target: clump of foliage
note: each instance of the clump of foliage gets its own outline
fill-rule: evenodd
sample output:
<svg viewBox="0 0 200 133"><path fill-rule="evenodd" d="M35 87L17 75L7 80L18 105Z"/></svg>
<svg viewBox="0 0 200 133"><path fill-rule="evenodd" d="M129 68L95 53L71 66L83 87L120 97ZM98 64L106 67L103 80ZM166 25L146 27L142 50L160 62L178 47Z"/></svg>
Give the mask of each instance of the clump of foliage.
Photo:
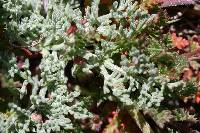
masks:
<svg viewBox="0 0 200 133"><path fill-rule="evenodd" d="M104 12L99 9L100 0L95 0L83 11L79 9L80 4L72 1L64 0L1 0L4 13L2 19L6 30L5 32L12 48L14 48L22 53L16 52L10 61L11 67L9 71L10 78L15 82L19 81L20 85L11 89L17 90L9 104L8 111L0 114L1 132L18 132L22 133L29 132L86 132L89 130L101 131L106 132L118 130L122 130L119 125L120 121L126 123L115 114L108 126L104 125L102 119L110 112L102 113L93 110L99 110L108 101L113 103L111 106L120 113L120 111L126 110L131 119L134 119L136 125L143 132L153 130L146 119L145 114L149 115L159 128L158 130L165 128L165 123L178 120L184 121L186 120L193 121L197 120L187 112L182 109L177 115L176 111L169 108L163 103L167 103L179 94L190 94L195 93L196 87L194 83L189 83L176 75L180 75L180 68L187 67L187 61L171 49L177 48L177 45L171 45L174 41L183 41L175 35L171 43L169 35L162 35L159 26L163 25L163 20L155 13L150 13L139 5L137 1L129 0L122 0L113 2L108 8L108 12ZM140 124L142 119L145 124ZM131 132L131 130L127 128L127 132ZM181 46L181 49L187 46ZM183 116L187 114L184 118L179 116ZM171 71L178 67L175 71Z"/></svg>

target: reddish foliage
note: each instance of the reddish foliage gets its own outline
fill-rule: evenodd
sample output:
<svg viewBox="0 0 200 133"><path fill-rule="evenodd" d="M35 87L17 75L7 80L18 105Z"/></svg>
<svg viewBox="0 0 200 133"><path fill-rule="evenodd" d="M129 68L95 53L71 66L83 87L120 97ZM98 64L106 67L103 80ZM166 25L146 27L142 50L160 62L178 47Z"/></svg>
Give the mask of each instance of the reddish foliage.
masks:
<svg viewBox="0 0 200 133"><path fill-rule="evenodd" d="M92 126L92 130L97 131L95 132L99 132L103 123L104 122L100 119L99 115L94 115L93 119L92 120L92 124L93 122Z"/></svg>
<svg viewBox="0 0 200 133"><path fill-rule="evenodd" d="M120 126L122 129L125 129L125 124L123 123L121 123Z"/></svg>
<svg viewBox="0 0 200 133"><path fill-rule="evenodd" d="M191 79L193 75L193 71L192 70L188 68L184 68L183 71L182 80L186 80L184 81L189 80Z"/></svg>
<svg viewBox="0 0 200 133"><path fill-rule="evenodd" d="M112 6L112 0L100 0L100 3L106 5L110 6L111 4Z"/></svg>
<svg viewBox="0 0 200 133"><path fill-rule="evenodd" d="M177 37L175 33L172 33L172 44L179 49L182 49L189 45L189 41L181 37Z"/></svg>
<svg viewBox="0 0 200 133"><path fill-rule="evenodd" d="M17 66L19 69L23 69L24 62L19 62L18 61Z"/></svg>
<svg viewBox="0 0 200 133"><path fill-rule="evenodd" d="M20 48L25 56L26 57L30 59L31 58L35 58L40 57L43 55L39 52L35 52L31 51L27 48Z"/></svg>
<svg viewBox="0 0 200 133"><path fill-rule="evenodd" d="M42 122L42 115L40 114L32 113L31 116L31 120L37 122Z"/></svg>
<svg viewBox="0 0 200 133"><path fill-rule="evenodd" d="M73 33L76 32L77 28L76 24L70 24L72 25L69 27L69 30L68 28L66 32L68 35Z"/></svg>
<svg viewBox="0 0 200 133"><path fill-rule="evenodd" d="M33 56L33 54L29 49L25 48L21 48L21 49L25 55L29 57Z"/></svg>
<svg viewBox="0 0 200 133"><path fill-rule="evenodd" d="M80 24L85 25L83 24L87 23L87 20L86 19L82 19L81 21L80 19Z"/></svg>
<svg viewBox="0 0 200 133"><path fill-rule="evenodd" d="M19 69L23 69L24 61L24 60L23 56L16 56L17 62L17 66Z"/></svg>
<svg viewBox="0 0 200 133"><path fill-rule="evenodd" d="M76 58L75 56L74 63L74 64L81 65L82 65L87 62L86 61L84 58L77 56Z"/></svg>
<svg viewBox="0 0 200 133"><path fill-rule="evenodd" d="M200 92L197 92L195 95L195 101L196 103L200 103Z"/></svg>
<svg viewBox="0 0 200 133"><path fill-rule="evenodd" d="M109 37L101 35L100 38L104 40L105 40Z"/></svg>
<svg viewBox="0 0 200 133"><path fill-rule="evenodd" d="M107 124L106 128L103 129L102 133L118 133L125 132L125 125L126 125L125 123L121 121L119 117L121 117L118 115L120 115L118 111L112 111L112 112L108 118L107 117L108 125Z"/></svg>
<svg viewBox="0 0 200 133"><path fill-rule="evenodd" d="M128 54L128 51L124 51L123 50L122 55L128 56L129 52Z"/></svg>

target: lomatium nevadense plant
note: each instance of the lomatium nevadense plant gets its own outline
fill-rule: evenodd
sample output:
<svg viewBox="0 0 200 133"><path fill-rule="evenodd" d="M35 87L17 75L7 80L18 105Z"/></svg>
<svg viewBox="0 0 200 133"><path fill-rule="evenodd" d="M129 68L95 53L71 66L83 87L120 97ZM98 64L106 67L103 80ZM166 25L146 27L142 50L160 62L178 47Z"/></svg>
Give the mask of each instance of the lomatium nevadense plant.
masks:
<svg viewBox="0 0 200 133"><path fill-rule="evenodd" d="M17 90L18 94L9 104L9 109L7 113L1 114L0 125L0 132L5 132L12 133L16 132L20 133L31 132L45 133L56 132L81 132L85 129L81 125L81 121L93 118L95 114L92 110L91 104L97 106L106 101L113 101L118 103L118 108L126 108L131 113L132 110L145 110L149 111L155 121L162 127L164 123L173 117L172 113L163 109L157 110L162 106L161 103L166 97L170 97L175 88L187 88L187 85L181 80L171 80L160 72L159 67L151 57L157 52L152 52L154 45L159 44L154 37L158 17L156 14L150 13L139 5L137 1L131 0L122 0L113 2L112 6L108 8L108 12L104 12L99 9L99 4L100 0L94 0L91 5L82 10L79 8L80 4L78 1L58 0L1 0L4 13L1 18L4 22L8 39L14 48L23 50L30 55L22 61L15 54L10 62L11 66L9 73L10 77L21 82L21 87L12 88ZM160 46L165 46L164 42L160 41ZM38 62L34 65L33 56Z"/></svg>

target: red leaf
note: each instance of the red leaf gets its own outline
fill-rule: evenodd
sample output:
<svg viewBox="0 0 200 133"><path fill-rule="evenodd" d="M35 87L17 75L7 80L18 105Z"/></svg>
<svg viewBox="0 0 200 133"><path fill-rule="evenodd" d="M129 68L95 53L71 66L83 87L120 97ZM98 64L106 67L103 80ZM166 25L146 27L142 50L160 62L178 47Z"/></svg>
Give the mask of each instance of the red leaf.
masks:
<svg viewBox="0 0 200 133"><path fill-rule="evenodd" d="M189 80L191 79L193 75L193 71L192 70L188 68L184 68L182 78L182 80L186 80L184 81Z"/></svg>
<svg viewBox="0 0 200 133"><path fill-rule="evenodd" d="M30 58L37 58L37 57L39 58L43 55L39 52L35 52L28 50L30 49L24 48L20 48L25 56L25 57Z"/></svg>
<svg viewBox="0 0 200 133"><path fill-rule="evenodd" d="M23 52L27 57L31 57L33 54L29 49L25 48L21 48L21 49Z"/></svg>
<svg viewBox="0 0 200 133"><path fill-rule="evenodd" d="M181 37L177 37L175 33L173 33L172 36L172 44L179 49L182 49L189 45L189 41Z"/></svg>
<svg viewBox="0 0 200 133"><path fill-rule="evenodd" d="M195 101L196 103L200 103L200 92L197 92L195 95Z"/></svg>
<svg viewBox="0 0 200 133"><path fill-rule="evenodd" d="M68 30L67 29L67 33L68 35L74 33L77 29L77 28L76 24L72 24Z"/></svg>
<svg viewBox="0 0 200 133"><path fill-rule="evenodd" d="M85 64L86 62L87 61L83 58L78 56L76 58L75 56L74 63L74 64L81 65Z"/></svg>

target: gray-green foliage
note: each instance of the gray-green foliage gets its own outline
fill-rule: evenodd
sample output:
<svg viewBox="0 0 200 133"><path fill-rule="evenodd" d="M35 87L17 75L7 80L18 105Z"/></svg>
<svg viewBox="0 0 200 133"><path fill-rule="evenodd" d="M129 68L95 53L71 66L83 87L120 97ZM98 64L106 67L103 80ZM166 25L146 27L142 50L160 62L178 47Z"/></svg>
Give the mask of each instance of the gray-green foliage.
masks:
<svg viewBox="0 0 200 133"><path fill-rule="evenodd" d="M2 113L0 113L0 124L1 124L0 128L0 132L3 132L5 127L4 128L5 123L5 119L6 119L4 114Z"/></svg>
<svg viewBox="0 0 200 133"><path fill-rule="evenodd" d="M100 16L98 6L100 0L93 0L91 7L87 7L84 16L79 8L74 8L64 0L48 0L48 6L45 10L41 0L0 0L4 2L3 6L9 19L6 23L7 31L10 36L11 41L17 41L22 45L33 46L29 49L41 52L43 57L39 66L40 72L33 76L32 72L29 69L29 61L27 58L23 67L23 71L18 68L16 58L11 61L13 65L9 72L12 79L17 74L24 80L21 88L17 88L19 92L19 100L24 98L28 95L26 108L20 107L17 102L10 104L11 114L5 123L6 127L0 130L11 132L18 132L23 133L27 131L40 132L49 132L54 131L58 132L62 129L66 130L73 129L73 121L77 119L84 119L90 117L91 113L84 107L84 103L78 98L82 90L76 89L70 91L66 84L69 79L63 75L65 67L70 60L75 60L78 56L85 60L82 64L74 63L71 71L73 76L78 77L80 70L84 75L92 74L94 69L98 69L100 74L104 80L101 90L105 97L114 100L116 99L125 105L142 108L158 107L164 98L163 93L168 84L169 80L159 75L156 68L147 55L135 47L142 45L138 40L137 36L141 34L150 25L156 15L150 15L147 11L140 9L136 2L129 0L122 0L119 2L114 2L110 13ZM66 31L76 25L77 31L70 33ZM118 58L119 64L114 58L115 55L120 55L122 59ZM124 51L128 51L128 55L120 54ZM31 86L31 94L28 93L29 86ZM129 27L125 27L125 23L130 23ZM92 50L87 49L88 46L93 46ZM70 114L74 117L72 120L68 117ZM107 39L101 39L102 35ZM116 20L113 23L112 19Z"/></svg>
<svg viewBox="0 0 200 133"><path fill-rule="evenodd" d="M66 129L74 129L70 119L69 120L68 115L73 115L75 119L84 119L89 117L92 115L86 110L88 109L83 108L83 102L77 100L77 98L80 94L80 90L68 91L66 84L68 79L64 75L64 69L66 64L66 60L58 55L56 51L51 52L50 54L48 50L42 50L43 58L39 66L41 71L41 75L31 76L31 73L29 69L29 63L27 59L23 67L24 71L23 72L18 69L16 65L13 66L9 72L12 77L16 74L20 75L24 80L22 87L18 88L20 95L21 100L27 93L27 86L29 83L32 87L32 91L30 97L30 102L27 109L23 109L15 103L10 104L13 113L7 121L8 123L5 129L13 131L10 127L12 127L18 132L32 131L43 132L60 131L61 128ZM16 60L11 61L16 63ZM8 121L11 119L13 121ZM39 116L39 118L36 117Z"/></svg>
<svg viewBox="0 0 200 133"><path fill-rule="evenodd" d="M118 98L119 98L119 100L127 105L133 105L134 103L141 108L146 108L154 106L159 106L161 101L164 99L163 95L163 91L167 82L167 79L158 76L157 70L156 69L152 63L150 63L148 58L144 54L140 54L138 50L136 48L132 48L129 52L129 57L126 57L126 55L121 55L121 67L114 65L113 61L110 59L105 61L103 65L101 67L101 73L103 74L104 78L104 85L103 89L105 94L110 93L110 89L111 90L114 96ZM140 92L139 96L137 98L135 97L131 98L130 94L133 94L138 95L138 94L135 92L139 90ZM129 87L125 87L128 83ZM112 72L109 74L108 70Z"/></svg>

